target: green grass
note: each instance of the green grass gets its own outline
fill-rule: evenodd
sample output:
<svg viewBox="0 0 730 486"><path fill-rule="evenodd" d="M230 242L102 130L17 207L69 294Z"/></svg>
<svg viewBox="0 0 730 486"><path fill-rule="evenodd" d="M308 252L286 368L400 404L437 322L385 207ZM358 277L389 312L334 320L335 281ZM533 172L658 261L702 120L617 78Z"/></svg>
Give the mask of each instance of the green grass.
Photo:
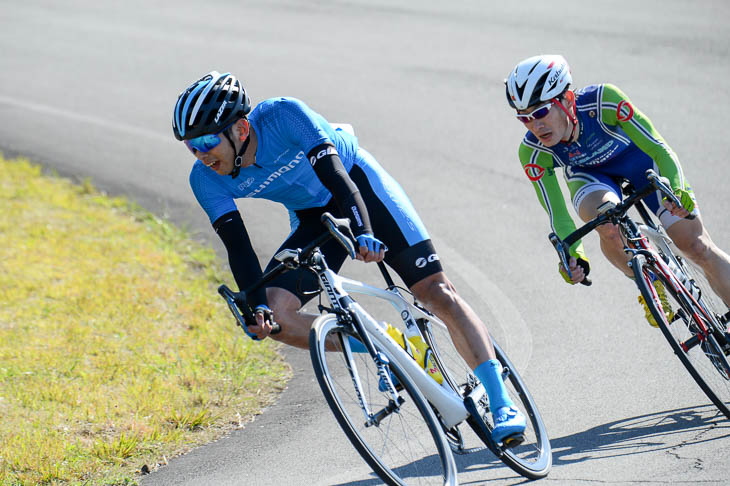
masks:
<svg viewBox="0 0 730 486"><path fill-rule="evenodd" d="M63 178L42 176L40 168L25 161L0 158L0 484L136 484L137 473L144 464L152 468L166 459L215 438L249 420L277 395L290 373L271 340L256 344L237 329L215 289L220 282L232 280L211 250L191 240L184 232L121 198L110 198L96 191L88 181L78 186Z"/></svg>

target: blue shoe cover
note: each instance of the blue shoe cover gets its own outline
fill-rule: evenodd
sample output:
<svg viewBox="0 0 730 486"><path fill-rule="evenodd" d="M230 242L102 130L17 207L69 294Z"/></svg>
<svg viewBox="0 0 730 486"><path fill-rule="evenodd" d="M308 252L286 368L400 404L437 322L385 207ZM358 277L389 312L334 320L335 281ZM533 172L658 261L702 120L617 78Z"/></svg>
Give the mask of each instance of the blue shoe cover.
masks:
<svg viewBox="0 0 730 486"><path fill-rule="evenodd" d="M494 427L492 434L492 439L497 443L501 443L505 442L504 446L509 447L511 441L517 441L516 445L522 442L524 439L522 435L526 427L526 420L524 416L520 411L513 407L502 407L493 413Z"/></svg>

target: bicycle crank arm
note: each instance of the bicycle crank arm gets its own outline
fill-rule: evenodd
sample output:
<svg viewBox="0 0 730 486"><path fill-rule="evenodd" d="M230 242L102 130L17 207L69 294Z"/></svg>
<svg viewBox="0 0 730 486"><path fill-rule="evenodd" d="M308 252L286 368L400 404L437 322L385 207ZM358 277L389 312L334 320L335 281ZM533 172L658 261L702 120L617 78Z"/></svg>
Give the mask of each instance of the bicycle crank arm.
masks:
<svg viewBox="0 0 730 486"><path fill-rule="evenodd" d="M503 451L492 439L490 430L486 426L484 420L471 420L470 423L474 431L479 437L496 456L501 459ZM464 398L464 404L469 414L475 417L480 417L481 413L472 394ZM476 392L480 387L484 393L483 385L480 384L475 390Z"/></svg>

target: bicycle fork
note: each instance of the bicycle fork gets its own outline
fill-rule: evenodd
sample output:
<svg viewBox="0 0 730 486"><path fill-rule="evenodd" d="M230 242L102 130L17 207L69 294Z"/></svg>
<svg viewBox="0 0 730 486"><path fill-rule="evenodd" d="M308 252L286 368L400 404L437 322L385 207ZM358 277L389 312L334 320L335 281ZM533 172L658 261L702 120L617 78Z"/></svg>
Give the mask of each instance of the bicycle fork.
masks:
<svg viewBox="0 0 730 486"><path fill-rule="evenodd" d="M372 357L378 369L378 376L387 384L391 397L388 404L378 412L372 413L368 404L362 392L362 384L359 375L353 362L349 340L343 340L343 351L345 355L348 369L362 410L365 418L365 426L369 427L373 425L378 426L386 417L395 412L399 412L399 407L404 403L404 399L398 395L390 378L390 374L387 368L387 357L376 351Z"/></svg>

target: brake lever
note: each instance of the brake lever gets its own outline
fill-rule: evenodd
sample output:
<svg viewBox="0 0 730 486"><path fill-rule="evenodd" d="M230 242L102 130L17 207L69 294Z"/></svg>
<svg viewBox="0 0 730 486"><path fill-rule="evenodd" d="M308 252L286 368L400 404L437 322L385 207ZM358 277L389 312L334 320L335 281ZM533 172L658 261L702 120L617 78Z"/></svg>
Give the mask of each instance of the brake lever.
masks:
<svg viewBox="0 0 730 486"><path fill-rule="evenodd" d="M659 175L650 168L646 173L648 179L656 189L660 192L678 208L683 208L681 202L671 189L668 179ZM694 220L696 216L690 213L685 219Z"/></svg>
<svg viewBox="0 0 730 486"><path fill-rule="evenodd" d="M227 304L230 311L236 320L238 325L242 328L247 335L249 335L248 326L247 322L255 323L256 322L254 314L251 311L245 299L245 293L243 292L236 293L234 292L224 284L218 287L218 293L223 297ZM270 334L277 334L281 332L281 327L277 322L272 322L272 329ZM243 315L241 312L238 303L240 302L243 309Z"/></svg>
<svg viewBox="0 0 730 486"><path fill-rule="evenodd" d="M567 258L568 253L565 248L563 241L553 232L549 234L549 239L552 244L559 255L562 264L568 275L571 280L573 276L569 266L568 257ZM580 283L583 285L588 286L592 285L592 281L586 276Z"/></svg>
<svg viewBox="0 0 730 486"><path fill-rule="evenodd" d="M350 222L349 218L335 219L330 213L326 212L320 217L321 222L325 225L330 233L347 252L352 259L356 259L356 250L354 244L355 238L352 233L350 227Z"/></svg>

